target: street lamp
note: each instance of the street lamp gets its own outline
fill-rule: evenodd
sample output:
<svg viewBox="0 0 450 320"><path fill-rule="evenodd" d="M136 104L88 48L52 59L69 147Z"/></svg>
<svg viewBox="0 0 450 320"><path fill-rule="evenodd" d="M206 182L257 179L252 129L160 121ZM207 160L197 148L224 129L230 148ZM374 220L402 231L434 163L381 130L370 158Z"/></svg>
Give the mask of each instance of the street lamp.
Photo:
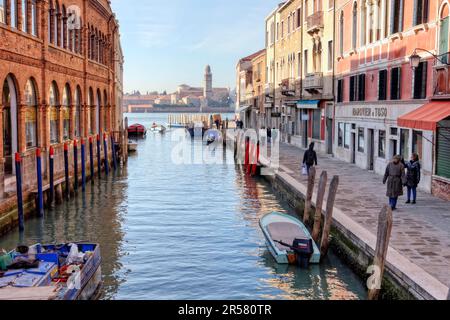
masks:
<svg viewBox="0 0 450 320"><path fill-rule="evenodd" d="M416 48L413 53L409 58L412 69L416 69L419 65L421 60L421 58L417 53L417 51L423 51L428 53L433 56L435 60L439 61L441 64L445 65L450 66L450 63L447 62L447 58L444 60L441 58L450 54L450 52L445 53L438 55L434 54L428 50L419 48Z"/></svg>

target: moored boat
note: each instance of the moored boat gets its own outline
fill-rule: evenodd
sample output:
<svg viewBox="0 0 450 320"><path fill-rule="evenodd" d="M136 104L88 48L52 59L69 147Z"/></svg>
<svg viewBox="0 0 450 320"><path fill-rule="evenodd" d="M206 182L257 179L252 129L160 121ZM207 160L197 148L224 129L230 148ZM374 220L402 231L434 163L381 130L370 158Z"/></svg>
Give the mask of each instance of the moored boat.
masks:
<svg viewBox="0 0 450 320"><path fill-rule="evenodd" d="M95 296L101 284L101 264L100 245L92 243L72 243L57 245L46 245L36 244L30 247L20 246L16 249L1 256L4 260L8 260L6 270L0 272L0 300L89 300Z"/></svg>
<svg viewBox="0 0 450 320"><path fill-rule="evenodd" d="M313 240L307 228L301 221L289 215L275 212L263 216L260 220L260 226L263 232L269 250L276 261L280 264L296 264L302 267L306 267L310 264L316 264L320 262L320 251L316 244Z"/></svg>
<svg viewBox="0 0 450 320"><path fill-rule="evenodd" d="M166 127L162 125L159 125L155 123L154 122L150 130L150 131L154 133L165 133L166 129Z"/></svg>
<svg viewBox="0 0 450 320"><path fill-rule="evenodd" d="M136 152L137 150L138 144L135 142L130 140L128 143L128 151L131 152Z"/></svg>
<svg viewBox="0 0 450 320"><path fill-rule="evenodd" d="M142 137L146 135L147 131L146 127L140 124L134 124L128 127L128 135L131 136Z"/></svg>

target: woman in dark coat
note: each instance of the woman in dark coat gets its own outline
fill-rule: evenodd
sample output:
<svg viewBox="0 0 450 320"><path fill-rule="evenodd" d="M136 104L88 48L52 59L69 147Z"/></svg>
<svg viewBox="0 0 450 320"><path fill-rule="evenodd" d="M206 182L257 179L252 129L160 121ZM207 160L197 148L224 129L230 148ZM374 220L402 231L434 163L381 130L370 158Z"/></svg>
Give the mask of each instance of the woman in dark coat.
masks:
<svg viewBox="0 0 450 320"><path fill-rule="evenodd" d="M406 178L407 196L407 204L411 204L411 197L412 199L412 204L416 204L417 196L417 188L420 182L421 178L421 166L419 161L419 157L415 152L411 157L410 161L405 163L404 164L407 170Z"/></svg>
<svg viewBox="0 0 450 320"><path fill-rule="evenodd" d="M392 210L396 210L398 199L399 196L403 195L403 187L406 182L405 168L401 161L401 157L397 155L393 159L393 161L389 163L386 169L385 176L384 174L383 184L387 184L387 192L386 194L389 199L389 203L392 209Z"/></svg>

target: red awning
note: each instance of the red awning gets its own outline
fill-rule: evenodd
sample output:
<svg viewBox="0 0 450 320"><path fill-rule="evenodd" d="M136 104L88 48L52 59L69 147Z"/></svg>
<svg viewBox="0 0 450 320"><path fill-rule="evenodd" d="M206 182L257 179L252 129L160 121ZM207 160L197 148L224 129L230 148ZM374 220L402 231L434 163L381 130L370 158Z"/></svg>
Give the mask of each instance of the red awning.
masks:
<svg viewBox="0 0 450 320"><path fill-rule="evenodd" d="M450 101L432 101L405 115L401 116L398 120L398 126L408 128L431 131L436 131L437 127L437 123L445 119L450 116Z"/></svg>

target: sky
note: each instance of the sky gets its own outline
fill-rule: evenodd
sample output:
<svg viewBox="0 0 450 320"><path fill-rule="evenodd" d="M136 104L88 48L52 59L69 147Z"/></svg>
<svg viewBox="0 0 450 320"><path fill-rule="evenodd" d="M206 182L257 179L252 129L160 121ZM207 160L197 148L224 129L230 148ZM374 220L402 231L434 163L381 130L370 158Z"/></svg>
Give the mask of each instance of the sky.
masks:
<svg viewBox="0 0 450 320"><path fill-rule="evenodd" d="M212 70L214 87L235 87L235 66L239 59L264 48L265 39L265 18L281 0L131 0L112 0L112 7L119 21L122 46L125 58L124 75L124 92L138 90L142 93L149 91L161 91L173 92L179 84L202 86L205 65L209 64Z"/></svg>

